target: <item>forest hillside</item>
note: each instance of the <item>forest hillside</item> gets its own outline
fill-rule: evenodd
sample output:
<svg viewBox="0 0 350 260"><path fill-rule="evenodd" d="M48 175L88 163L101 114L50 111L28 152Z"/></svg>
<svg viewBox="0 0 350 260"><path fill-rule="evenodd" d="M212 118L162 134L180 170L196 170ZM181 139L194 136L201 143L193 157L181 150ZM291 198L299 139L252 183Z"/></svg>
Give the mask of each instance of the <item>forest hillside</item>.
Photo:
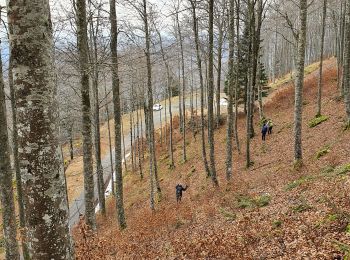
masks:
<svg viewBox="0 0 350 260"><path fill-rule="evenodd" d="M238 126L242 150L240 155L234 150L234 166L231 184L225 182L225 161L226 127L222 126L215 131L217 170L220 187L215 189L202 166L198 138L189 137L187 146L189 160L185 163L181 163L181 144L179 139L175 146L176 169L167 168L168 157L165 148L158 147L159 167L159 175L163 196L159 199L154 212L149 209L149 183L147 174L142 182L136 173L128 173L124 176L125 190L125 207L128 220L128 229L119 232L115 215L115 201L111 196L107 202L107 217L98 216L98 234L90 233L83 222L74 230L76 242L76 251L78 259L119 259L123 258L136 259L146 258L173 259L303 259L341 259L350 253L350 221L349 184L350 162L348 157L350 132L344 130L344 112L337 94L337 79L335 59L325 61L324 76L324 94L323 113L328 119L312 128L310 124L315 115L315 101L317 90L317 70L305 77L303 126L304 156L304 165L299 169L295 169L292 162L294 89L291 80L279 85L265 104L265 114L275 122L272 135L268 136L266 142L261 141L258 117L256 113L254 124L256 135L252 140L252 160L254 164L250 169L246 169L244 159L244 117L239 117ZM182 202L177 205L175 197L175 186L179 183L189 186L184 193Z"/></svg>

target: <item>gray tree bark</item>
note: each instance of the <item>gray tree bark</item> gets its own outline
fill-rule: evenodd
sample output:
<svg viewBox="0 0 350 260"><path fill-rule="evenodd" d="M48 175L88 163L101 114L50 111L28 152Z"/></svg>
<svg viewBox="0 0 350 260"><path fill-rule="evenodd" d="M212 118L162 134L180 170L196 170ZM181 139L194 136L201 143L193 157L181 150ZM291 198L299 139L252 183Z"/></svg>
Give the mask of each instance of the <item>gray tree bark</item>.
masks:
<svg viewBox="0 0 350 260"><path fill-rule="evenodd" d="M206 147L205 137L205 133L204 129L205 127L204 112L204 83L202 69L202 64L200 50L199 35L198 28L198 24L196 12L196 0L189 0L189 1L191 5L192 11L193 29L195 42L196 54L197 64L200 82L200 86L201 114L201 136L202 156L204 167L208 178L211 175L207 158Z"/></svg>
<svg viewBox="0 0 350 260"><path fill-rule="evenodd" d="M234 0L230 0L229 5L229 50L228 73L229 78L228 87L228 108L227 138L226 151L227 155L226 162L226 178L228 182L231 180L232 172L232 150L233 126L234 122L233 103L233 99L235 83L234 76L234 33L235 29L234 24Z"/></svg>
<svg viewBox="0 0 350 260"><path fill-rule="evenodd" d="M181 55L181 62L182 82L182 119L181 123L182 125L183 145L183 161L185 162L187 161L186 150L186 117L185 98L186 81L185 74L185 67L184 56L183 43L183 39L179 21L178 13L177 11L176 16L177 27L179 38L180 49Z"/></svg>
<svg viewBox="0 0 350 260"><path fill-rule="evenodd" d="M300 14L300 27L298 43L298 58L296 75L295 94L294 124L294 155L295 165L300 165L302 162L302 110L303 92L304 78L305 56L306 37L307 23L307 0L299 0Z"/></svg>
<svg viewBox="0 0 350 260"><path fill-rule="evenodd" d="M18 156L20 165L22 185L25 196L24 200L26 223L26 232L30 259L74 259L74 255L69 232L67 196L65 185L63 159L58 138L59 134L58 119L58 106L56 98L56 89L53 59L53 42L49 0L19 1L9 0L8 5L8 20L12 30L10 34L11 53L13 64L13 72L17 112L18 144Z"/></svg>
<svg viewBox="0 0 350 260"><path fill-rule="evenodd" d="M18 138L17 119L17 115L15 91L14 87L13 78L13 73L12 69L13 65L11 53L11 48L9 45L9 54L10 52L9 62L8 77L10 92L11 101L12 119L12 134L13 154L13 158L15 174L16 181L17 197L18 208L21 237L22 250L23 256L25 260L29 259L29 253L25 235L25 217L23 197L23 190L22 186L20 168L18 156ZM12 35L12 26L9 26L9 30Z"/></svg>
<svg viewBox="0 0 350 260"><path fill-rule="evenodd" d="M344 77L343 81L344 85L344 96L346 112L346 128L349 129L350 127L350 8L349 5L346 11L346 28L345 35L346 33L345 39L344 62L344 70L343 68L344 73Z"/></svg>
<svg viewBox="0 0 350 260"><path fill-rule="evenodd" d="M120 96L120 91L118 69L117 37L118 36L117 31L116 0L110 0L110 12L111 34L111 41L110 43L112 60L112 64L111 68L112 72L112 79L113 101L114 114L115 144L115 155L116 189L116 203L118 224L120 229L125 229L127 225L126 223L124 206L123 199L123 189L122 166L121 141L121 119Z"/></svg>
<svg viewBox="0 0 350 260"><path fill-rule="evenodd" d="M88 41L86 15L86 4L85 0L76 0L76 13L78 50L79 54L80 75L81 77L80 82L81 86L82 126L83 148L83 157L84 179L85 210L86 222L91 229L96 229L95 209L94 188L94 181L92 159L92 150L91 127L91 109L89 87L90 89L89 76Z"/></svg>
<svg viewBox="0 0 350 260"><path fill-rule="evenodd" d="M213 109L214 87L213 62L213 42L214 38L213 31L213 18L214 0L209 0L209 48L208 79L208 117L208 138L209 142L210 154L209 159L210 157L211 178L215 186L218 186L218 182L216 174L215 164L214 133L214 118Z"/></svg>
<svg viewBox="0 0 350 260"><path fill-rule="evenodd" d="M94 24L92 20L90 24L91 28L90 36L92 43L92 61L93 63L92 68L93 72L92 79L93 99L94 98L93 106L94 114L93 112L94 120L94 146L96 165L96 171L98 190L99 207L103 216L106 216L105 192L105 188L103 174L103 170L101 158L100 127L100 116L99 93L99 83L98 85L99 78L98 55L97 38L97 34L99 29L100 17L100 9L98 9L96 28L94 28Z"/></svg>
<svg viewBox="0 0 350 260"><path fill-rule="evenodd" d="M322 83L323 64L324 48L325 28L326 24L327 6L327 0L324 0L323 3L323 7L322 26L321 40L320 61L319 75L318 84L318 88L317 107L317 111L316 116L320 116L321 115L322 99L322 87L323 81Z"/></svg>
<svg viewBox="0 0 350 260"><path fill-rule="evenodd" d="M16 239L17 234L16 219L15 211L13 190L12 181L12 174L10 156L10 151L7 128L7 117L4 85L2 67L2 60L0 54L0 196L2 212L2 223L4 239L5 256L5 260L20 259L17 240Z"/></svg>

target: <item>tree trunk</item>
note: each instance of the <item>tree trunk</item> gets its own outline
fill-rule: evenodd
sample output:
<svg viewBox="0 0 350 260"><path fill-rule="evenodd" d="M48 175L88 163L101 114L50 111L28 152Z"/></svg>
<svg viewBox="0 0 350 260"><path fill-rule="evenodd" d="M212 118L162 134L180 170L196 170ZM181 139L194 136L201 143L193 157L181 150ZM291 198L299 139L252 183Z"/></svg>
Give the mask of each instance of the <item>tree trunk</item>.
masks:
<svg viewBox="0 0 350 260"><path fill-rule="evenodd" d="M216 97L216 109L217 107L216 116L216 126L219 127L220 121L220 103L221 83L222 63L222 53L224 37L224 30L223 25L224 21L222 21L227 17L222 17L223 20L220 22L219 34L218 43L218 55L217 74L217 78Z"/></svg>
<svg viewBox="0 0 350 260"><path fill-rule="evenodd" d="M234 0L230 0L229 15L229 48L228 75L229 79L228 86L228 108L227 138L226 151L227 155L226 162L226 178L228 182L231 180L232 172L232 149L233 125L234 121L233 104L233 97L235 84L234 79L234 29L235 31L234 22Z"/></svg>
<svg viewBox="0 0 350 260"><path fill-rule="evenodd" d="M121 117L121 131L122 139L123 155L124 167L126 172L128 171L127 166L126 152L125 143L125 139L124 130L123 117L122 115L125 113L122 113Z"/></svg>
<svg viewBox="0 0 350 260"><path fill-rule="evenodd" d="M149 139L150 164L150 180L151 186L150 193L151 191L150 200L150 206L153 211L155 209L154 204L154 195L153 178L156 185L158 195L161 196L161 191L158 178L157 171L157 164L155 150L154 128L153 113L153 101L152 78L151 56L150 51L150 40L148 19L147 6L147 1L143 0L143 15L146 43L146 47L145 54L146 52L147 74L147 80L148 114Z"/></svg>
<svg viewBox="0 0 350 260"><path fill-rule="evenodd" d="M215 186L218 186L218 182L216 174L215 164L214 133L214 120L213 109L214 87L213 62L213 45L214 41L213 28L213 18L214 0L209 0L209 54L208 75L208 79L209 83L208 88L208 134L210 153L210 157L209 155L210 160L211 176L213 182Z"/></svg>
<svg viewBox="0 0 350 260"><path fill-rule="evenodd" d="M130 152L132 168L132 172L134 172L135 171L134 166L134 162L133 145L133 138L134 140L133 131L133 122L132 117L133 111L131 103L130 102L129 119L129 123L130 139Z"/></svg>
<svg viewBox="0 0 350 260"><path fill-rule="evenodd" d="M167 61L166 55L164 51L162 39L160 32L157 29L157 33L160 41L160 45L162 57L164 63L166 68L167 78L167 87L168 93L169 111L170 123L169 138L169 144L170 148L169 150L170 160L170 164L169 166L171 169L175 167L173 153L173 125L172 106L172 80L170 74L170 70L169 65Z"/></svg>
<svg viewBox="0 0 350 260"><path fill-rule="evenodd" d="M91 128L91 109L89 89L89 74L88 45L87 27L86 18L86 2L83 0L77 0L76 3L77 17L76 22L77 20L78 47L80 68L81 80L80 82L81 86L82 108L82 118L83 153L84 175L85 205L86 217L86 221L89 227L93 229L96 229L95 211L94 188L94 183L92 159L92 151Z"/></svg>
<svg viewBox="0 0 350 260"><path fill-rule="evenodd" d="M139 172L141 180L143 180L142 161L141 154L140 143L142 139L143 138L140 138L139 120L139 112L140 108L138 107L137 111L136 109L137 123L137 148L138 162Z"/></svg>
<svg viewBox="0 0 350 260"><path fill-rule="evenodd" d="M114 175L113 158L111 137L110 122L110 118L108 104L106 104L107 125L108 133L108 137L109 151L111 174L112 193L113 196L115 196L115 184ZM104 92L107 99L106 81L105 74L104 76Z"/></svg>
<svg viewBox="0 0 350 260"><path fill-rule="evenodd" d="M323 3L323 7L322 26L321 41L320 60L319 77L318 84L318 88L317 107L317 111L316 116L320 116L321 115L322 97L322 80L323 64L324 48L325 28L326 24L327 6L327 0L324 0Z"/></svg>
<svg viewBox="0 0 350 260"><path fill-rule="evenodd" d="M23 190L22 186L20 168L18 156L18 138L17 119L17 115L15 91L14 87L13 78L13 74L12 67L13 65L11 53L11 48L9 45L9 60L8 77L10 92L11 101L12 121L12 134L13 154L13 158L15 174L17 195L18 210L19 216L19 220L21 236L22 250L23 256L25 260L29 259L29 253L25 235L25 217L23 197ZM13 26L9 25L10 34L12 34L12 27Z"/></svg>
<svg viewBox="0 0 350 260"><path fill-rule="evenodd" d="M298 59L296 75L295 94L294 124L294 158L296 167L302 163L302 112L303 92L304 78L305 56L306 37L307 23L307 0L300 0L300 30L298 42Z"/></svg>
<svg viewBox="0 0 350 260"><path fill-rule="evenodd" d="M96 28L94 28L94 24L91 20L91 33L90 37L92 42L92 51L93 55L92 59L93 65L92 69L93 71L92 82L93 96L94 100L93 104L94 114L93 112L94 120L94 146L96 165L96 170L97 182L99 205L102 216L106 216L105 193L105 189L103 171L102 163L101 159L100 126L100 120L99 91L98 86L99 88L98 80L99 82L98 58L97 33L99 28L99 24L100 10L98 10L97 21Z"/></svg>
<svg viewBox="0 0 350 260"><path fill-rule="evenodd" d="M121 118L120 95L120 91L118 69L117 37L118 36L117 29L116 2L115 0L110 0L110 12L111 34L111 39L110 46L111 50L112 66L111 68L112 72L112 84L113 98L114 118L115 140L115 165L116 187L116 198L117 218L120 230L125 229L127 225L126 222L124 209L123 196L123 189L122 166L121 141Z"/></svg>
<svg viewBox="0 0 350 260"><path fill-rule="evenodd" d="M238 152L239 154L240 152L240 144L238 134L238 99L240 85L239 80L239 69L240 63L238 58L237 58L235 71L236 69L235 88L235 109L234 126L234 130L235 140ZM237 57L240 57L240 48L241 50L240 43L240 15L240 0L237 0L236 13L236 37L237 53Z"/></svg>
<svg viewBox="0 0 350 260"><path fill-rule="evenodd" d="M17 114L18 140L18 157L20 164L21 178L24 196L24 205L26 221L26 235L29 247L29 258L34 259L74 259L74 255L68 225L69 212L67 202L67 194L65 188L65 181L63 159L59 143L59 123L53 57L53 41L50 14L49 1L17 1L9 0L8 5L8 21L12 28L11 37L11 53L13 64L13 69ZM6 184L7 188L13 185L0 181ZM15 252L15 257L9 259L17 259ZM16 221L13 216L12 221ZM6 223L2 223L7 227Z"/></svg>
<svg viewBox="0 0 350 260"><path fill-rule="evenodd" d="M197 63L200 81L200 93L201 105L200 103L201 109L201 136L202 152L202 156L204 167L206 171L208 178L211 174L207 160L206 149L205 134L204 127L205 129L204 110L204 85L202 69L202 64L200 52L199 39L198 25L196 13L196 1L194 0L189 0L192 8L193 28L194 35L195 41L196 54L197 58Z"/></svg>
<svg viewBox="0 0 350 260"><path fill-rule="evenodd" d="M343 79L344 85L344 96L346 112L346 128L349 129L350 127L350 7L348 6L346 13L346 24L345 39L346 37L345 43L344 64L344 75Z"/></svg>
<svg viewBox="0 0 350 260"><path fill-rule="evenodd" d="M182 34L179 21L178 13L177 11L176 17L177 27L179 36L179 40L181 56L181 62L182 82L182 119L181 123L182 125L183 145L183 162L187 162L186 149L186 117L185 98L186 81L185 74L185 67L184 56L183 43Z"/></svg>
<svg viewBox="0 0 350 260"><path fill-rule="evenodd" d="M17 234L16 227L16 218L15 211L13 190L12 183L12 174L10 158L10 151L7 128L7 119L6 106L4 85L2 69L2 65L1 54L0 56L0 195L2 210L2 221L4 240L5 256L6 260L20 259L17 240L16 239Z"/></svg>

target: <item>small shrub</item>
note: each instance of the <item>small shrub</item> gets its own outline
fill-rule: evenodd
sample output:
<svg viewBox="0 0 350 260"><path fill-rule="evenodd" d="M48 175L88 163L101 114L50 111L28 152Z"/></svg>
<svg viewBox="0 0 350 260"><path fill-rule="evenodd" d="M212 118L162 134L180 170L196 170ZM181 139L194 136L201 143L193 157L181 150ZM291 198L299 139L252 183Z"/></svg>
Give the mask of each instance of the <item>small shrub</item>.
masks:
<svg viewBox="0 0 350 260"><path fill-rule="evenodd" d="M178 229L184 225L184 223L182 219L178 218L175 223L175 229Z"/></svg>
<svg viewBox="0 0 350 260"><path fill-rule="evenodd" d="M296 213L300 213L308 210L311 209L311 205L310 207L305 201L302 201L301 203L293 207L292 206L292 211Z"/></svg>
<svg viewBox="0 0 350 260"><path fill-rule="evenodd" d="M244 196L242 195L237 198L238 206L238 208L245 209L245 208L264 207L270 204L271 199L270 195L266 194L263 194L263 195L252 198L248 196Z"/></svg>
<svg viewBox="0 0 350 260"><path fill-rule="evenodd" d="M250 197L241 195L237 198L238 206L238 207L242 209L249 208L253 208L254 206L254 202Z"/></svg>
<svg viewBox="0 0 350 260"><path fill-rule="evenodd" d="M350 235L350 224L347 224L345 232L346 232L346 234Z"/></svg>
<svg viewBox="0 0 350 260"><path fill-rule="evenodd" d="M329 175L329 174L334 172L335 167L330 165L325 167L321 170L321 174L324 175Z"/></svg>
<svg viewBox="0 0 350 260"><path fill-rule="evenodd" d="M330 148L331 147L327 146L323 148L317 152L315 156L317 160L318 159L319 159L323 156L330 152Z"/></svg>
<svg viewBox="0 0 350 260"><path fill-rule="evenodd" d="M329 116L321 115L319 116L318 116L309 121L309 123L308 124L310 128L316 127L318 125L328 120L329 118Z"/></svg>
<svg viewBox="0 0 350 260"><path fill-rule="evenodd" d="M339 167L335 170L335 173L338 175L343 175L348 173L349 171L350 173L350 163L348 164L346 164Z"/></svg>
<svg viewBox="0 0 350 260"><path fill-rule="evenodd" d="M300 178L289 183L285 188L286 191L289 191L299 186L308 181L312 180L312 177L310 176L304 176Z"/></svg>
<svg viewBox="0 0 350 260"><path fill-rule="evenodd" d="M277 228L281 227L282 223L282 221L280 220L274 220L272 224L273 227L276 228Z"/></svg>
<svg viewBox="0 0 350 260"><path fill-rule="evenodd" d="M265 194L261 196L260 196L255 199L255 204L259 207L263 207L267 206L270 202L271 201L271 197L269 195Z"/></svg>
<svg viewBox="0 0 350 260"><path fill-rule="evenodd" d="M234 221L236 218L236 214L228 211L226 209L222 208L219 209L220 212L226 220L230 221Z"/></svg>

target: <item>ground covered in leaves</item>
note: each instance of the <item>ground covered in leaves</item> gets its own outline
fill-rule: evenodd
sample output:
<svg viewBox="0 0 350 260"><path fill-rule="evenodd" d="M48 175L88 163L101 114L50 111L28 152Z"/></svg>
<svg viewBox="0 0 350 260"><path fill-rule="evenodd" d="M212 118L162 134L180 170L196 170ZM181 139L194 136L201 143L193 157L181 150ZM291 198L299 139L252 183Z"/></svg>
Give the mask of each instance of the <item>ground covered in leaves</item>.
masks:
<svg viewBox="0 0 350 260"><path fill-rule="evenodd" d="M75 230L76 250L79 259L332 259L343 259L350 251L350 177L350 161L349 157L350 145L350 131L343 131L345 111L343 101L338 98L334 60L329 60L325 64L323 107L322 114L329 117L316 126L308 126L316 115L317 72L309 74L305 80L303 124L303 148L304 165L296 171L293 167L293 124L294 92L292 82L286 82L274 93L265 105L265 114L275 122L272 136L268 136L266 143L261 142L257 113L255 117L255 130L257 134L251 146L253 165L249 170L245 168L244 153L245 120L243 116L239 119L239 137L242 150L240 155L235 147L234 154L234 171L231 185L225 182L226 126L222 126L215 132L217 171L220 187L214 189L210 179L206 178L202 163L200 145L200 136L189 134L187 147L188 161L183 164L180 136L176 132L176 169L168 169L169 160L165 148L158 145L158 160L162 194L153 213L149 208L149 183L146 159L144 164L145 178L140 180L138 173L127 172L124 177L125 187L124 194L128 228L120 233L117 224L114 198L108 200L108 214L106 218L98 216L98 233L91 233L82 222ZM175 187L178 182L189 185L181 204L177 205L175 198Z"/></svg>

